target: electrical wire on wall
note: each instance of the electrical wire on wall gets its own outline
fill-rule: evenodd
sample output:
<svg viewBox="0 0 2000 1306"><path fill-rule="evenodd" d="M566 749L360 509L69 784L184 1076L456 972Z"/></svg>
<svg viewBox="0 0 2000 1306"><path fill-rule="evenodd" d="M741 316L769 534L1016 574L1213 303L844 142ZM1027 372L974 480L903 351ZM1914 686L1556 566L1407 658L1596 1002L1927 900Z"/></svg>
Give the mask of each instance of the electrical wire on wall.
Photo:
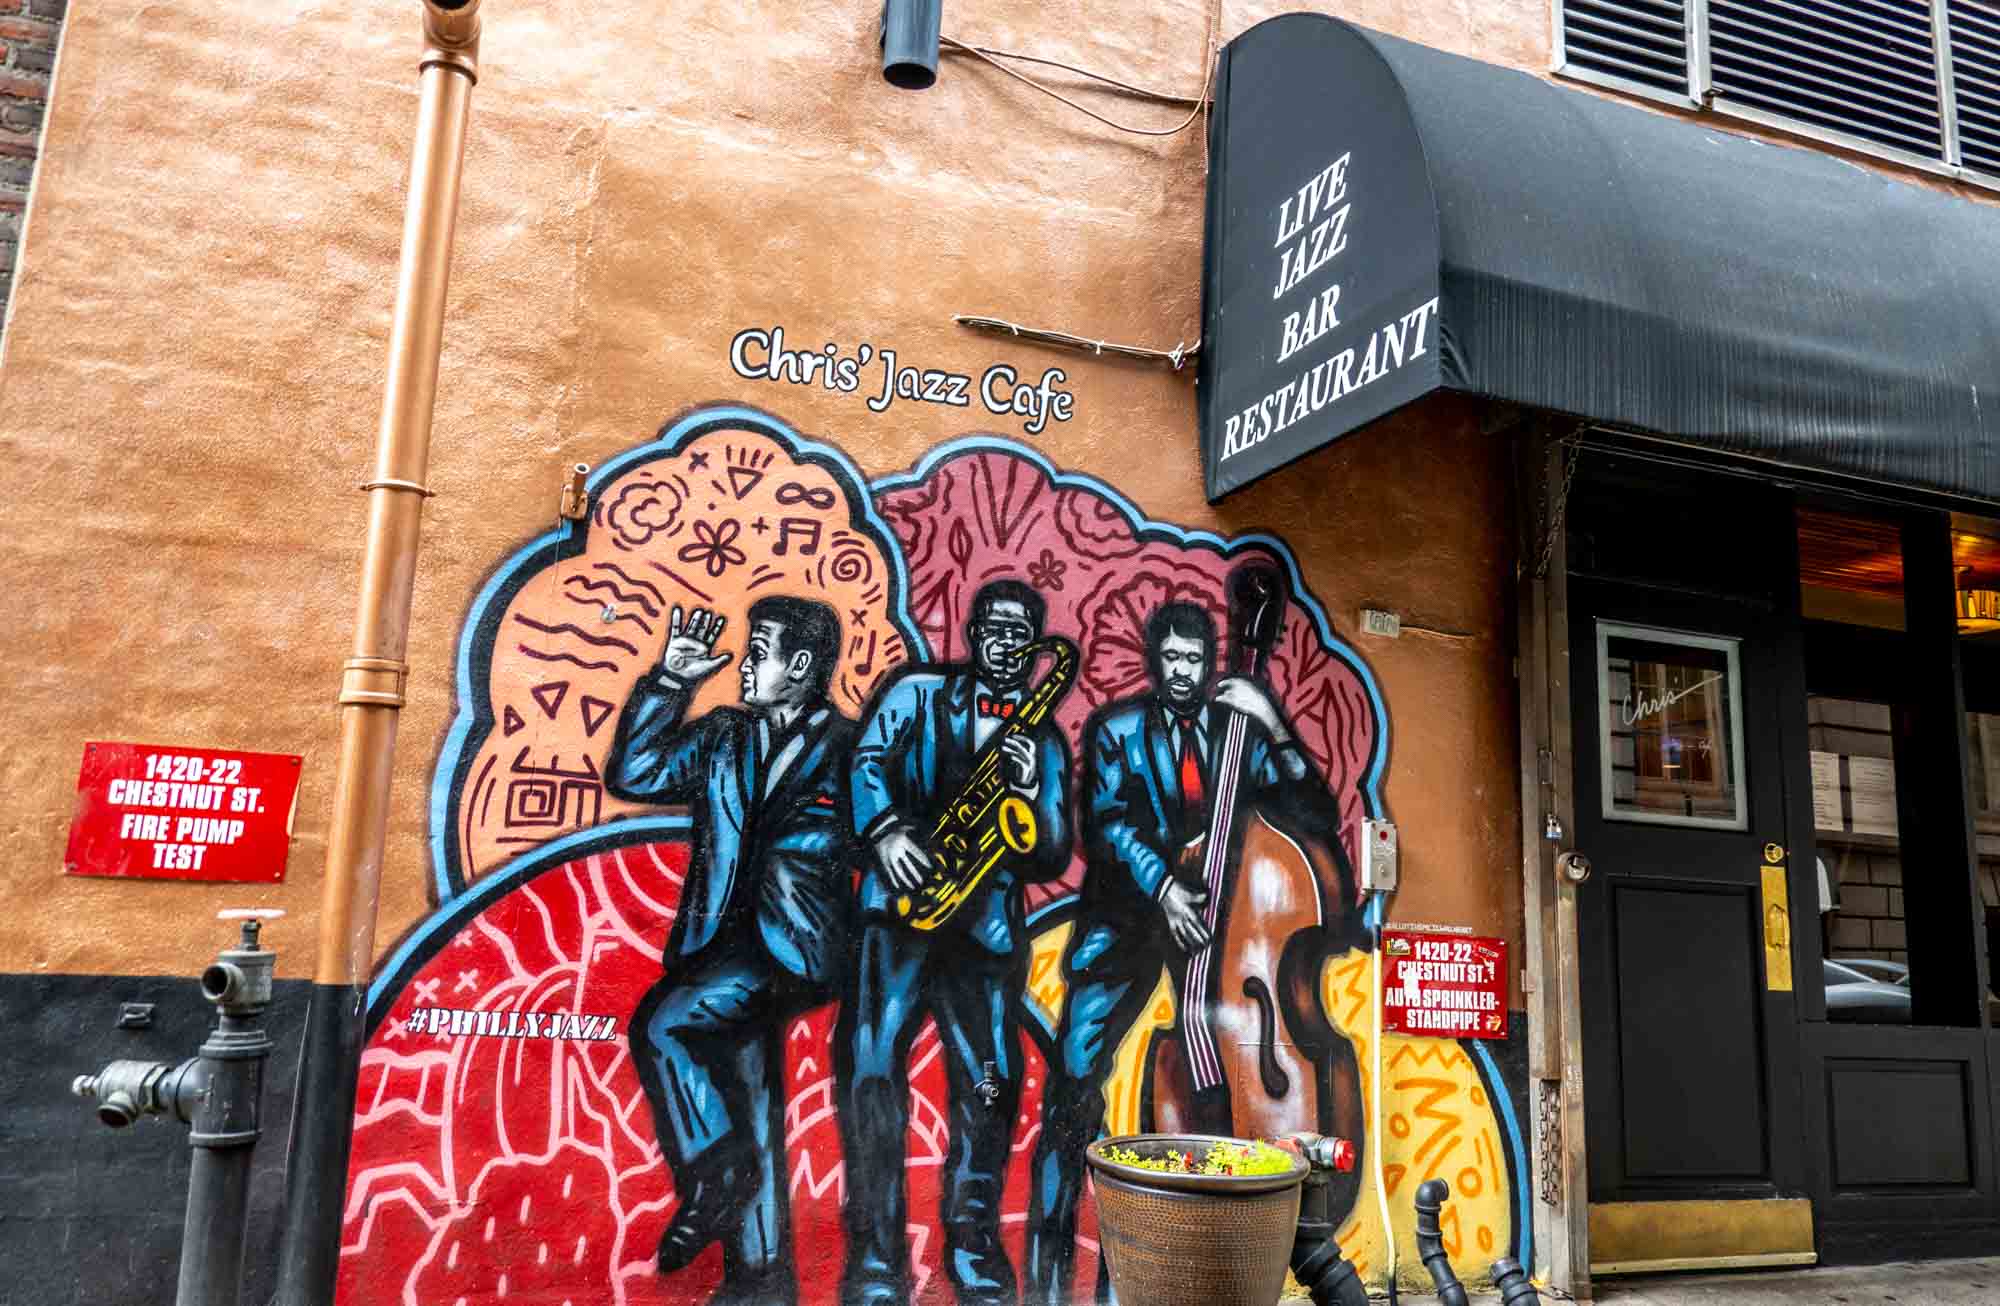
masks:
<svg viewBox="0 0 2000 1306"><path fill-rule="evenodd" d="M946 50L970 55L990 65L1009 77L1019 81L1107 126L1135 135L1154 137L1167 137L1179 134L1193 124L1209 105L1215 57L1212 35L1205 49L1205 75L1200 95L1192 98L1172 95L1142 88L1060 61L969 44L949 35L940 35L940 45ZM1058 68L1110 86L1132 95L1165 103L1188 104L1192 106L1184 120L1169 128L1142 128L1118 122L1072 99L1045 83L1007 66L1000 59L1008 59Z"/></svg>
<svg viewBox="0 0 2000 1306"><path fill-rule="evenodd" d="M1203 118L1212 104L1211 94L1218 56L1219 0L1210 4L1204 42L1204 78L1198 95L1190 97L1140 86L1061 60L974 44L940 32L938 38L940 52L972 57L1097 122L1121 132L1155 139L1177 136ZM1129 96L1158 103L1189 106L1186 116L1172 126L1156 128L1135 126L1116 120L1081 103L1043 81L1009 66L1009 62L1058 69ZM1180 342L1170 349L1120 344L1056 329L1020 325L1003 318L974 314L954 314L954 322L965 327L996 332L1093 353L1168 362L1176 372L1195 356L1201 344ZM1204 174L1207 169L1207 130L1202 131Z"/></svg>
<svg viewBox="0 0 2000 1306"><path fill-rule="evenodd" d="M953 321L961 326L1091 352L1100 356L1108 353L1116 356L1168 362L1176 372L1193 360L1200 348L1199 338L1194 343L1179 342L1169 350L1092 339L1057 330L1024 326L1002 319L966 314L953 314Z"/></svg>

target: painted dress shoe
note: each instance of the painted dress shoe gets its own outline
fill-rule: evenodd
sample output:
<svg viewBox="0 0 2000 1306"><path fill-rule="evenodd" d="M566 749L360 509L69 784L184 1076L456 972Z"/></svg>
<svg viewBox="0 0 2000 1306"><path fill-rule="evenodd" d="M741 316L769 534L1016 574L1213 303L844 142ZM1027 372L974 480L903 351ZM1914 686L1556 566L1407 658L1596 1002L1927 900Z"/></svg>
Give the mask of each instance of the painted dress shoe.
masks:
<svg viewBox="0 0 2000 1306"><path fill-rule="evenodd" d="M946 1270L953 1283L958 1306L1016 1306L1019 1300L1013 1269L994 1231L982 1225L948 1227L947 1239Z"/></svg>
<svg viewBox="0 0 2000 1306"><path fill-rule="evenodd" d="M731 1218L739 1209L743 1194L742 1169L734 1162L705 1168L695 1175L684 1190L674 1218L659 1242L657 1258L659 1272L664 1275L677 1272L691 1263L724 1232Z"/></svg>

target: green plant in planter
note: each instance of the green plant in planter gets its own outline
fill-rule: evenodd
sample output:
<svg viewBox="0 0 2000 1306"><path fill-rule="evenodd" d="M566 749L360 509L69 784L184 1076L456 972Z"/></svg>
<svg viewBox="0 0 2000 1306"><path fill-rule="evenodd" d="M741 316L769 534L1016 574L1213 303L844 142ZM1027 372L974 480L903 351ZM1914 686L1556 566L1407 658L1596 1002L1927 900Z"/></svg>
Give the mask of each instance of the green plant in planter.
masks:
<svg viewBox="0 0 2000 1306"><path fill-rule="evenodd" d="M1295 1165L1291 1155L1267 1143L1256 1141L1243 1142L1220 1140L1211 1144L1205 1157L1197 1161L1192 1151L1170 1152L1158 1157L1143 1157L1130 1148L1107 1146L1101 1150L1105 1159L1128 1167L1164 1173L1243 1176L1284 1173Z"/></svg>
<svg viewBox="0 0 2000 1306"><path fill-rule="evenodd" d="M1099 1220L1099 1239L1118 1301L1125 1306L1274 1306L1282 1292L1289 1255L1296 1240L1301 1184L1308 1167L1303 1157L1265 1142L1208 1135L1152 1134L1100 1139L1086 1148Z"/></svg>

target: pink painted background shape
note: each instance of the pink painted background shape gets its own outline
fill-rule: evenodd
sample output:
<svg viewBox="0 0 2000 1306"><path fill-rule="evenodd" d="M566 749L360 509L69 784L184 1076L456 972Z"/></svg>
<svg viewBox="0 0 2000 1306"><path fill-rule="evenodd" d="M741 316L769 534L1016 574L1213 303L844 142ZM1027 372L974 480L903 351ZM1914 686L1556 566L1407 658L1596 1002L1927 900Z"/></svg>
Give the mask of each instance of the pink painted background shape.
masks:
<svg viewBox="0 0 2000 1306"><path fill-rule="evenodd" d="M1078 683L1056 714L1077 757L1087 716L1105 704L1149 692L1143 628L1150 613L1168 600L1199 603L1228 631L1226 578L1238 564L1254 558L1283 563L1276 551L1259 544L1226 555L1213 543L1175 538L1174 528L1136 526L1129 511L1110 492L1081 478L1054 478L1037 459L995 448L948 456L913 486L877 492L875 503L903 547L911 579L910 607L935 661L966 657L964 629L969 603L982 583L1007 576L1027 580L1048 600L1047 631L1076 640L1082 653ZM1317 627L1295 594L1269 669L1270 683L1341 807L1341 825L1352 855L1355 830L1364 812L1361 785L1379 730L1368 689L1352 663L1321 640ZM1060 883L1031 889L1030 908L1075 891L1083 872L1080 856Z"/></svg>

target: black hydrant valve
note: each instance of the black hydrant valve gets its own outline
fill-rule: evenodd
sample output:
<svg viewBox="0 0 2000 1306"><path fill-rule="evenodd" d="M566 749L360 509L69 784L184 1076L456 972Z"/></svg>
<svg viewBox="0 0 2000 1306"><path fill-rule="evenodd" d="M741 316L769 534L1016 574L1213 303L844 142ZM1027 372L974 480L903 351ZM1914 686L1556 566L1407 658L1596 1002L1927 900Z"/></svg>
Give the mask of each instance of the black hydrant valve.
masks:
<svg viewBox="0 0 2000 1306"><path fill-rule="evenodd" d="M204 1058L217 1061L263 1060L272 1046L262 1029L239 1027L263 1013L270 1003L276 954L258 946L262 920L249 916L242 920L239 947L222 951L201 977L202 992L224 1017L196 1057L178 1064L125 1060L112 1061L96 1074L78 1076L71 1082L74 1096L98 1100L98 1119L109 1128L125 1127L143 1115L170 1114L187 1123L195 1123L195 1110L208 1093L213 1072L203 1068ZM255 1074L261 1082L261 1065Z"/></svg>
<svg viewBox="0 0 2000 1306"><path fill-rule="evenodd" d="M98 1120L113 1128L127 1126L142 1115L171 1115L191 1126L189 1141L194 1149L176 1300L177 1306L238 1306L251 1152L259 1137L263 1066L274 1045L260 1023L272 997L276 953L259 946L260 918L278 912L224 912L225 918L242 918L239 944L220 953L199 978L203 996L217 1008L217 1023L194 1057L177 1064L122 1059L72 1081L73 1094L97 1101Z"/></svg>
<svg viewBox="0 0 2000 1306"><path fill-rule="evenodd" d="M1360 1160L1359 1150L1352 1140L1299 1132L1283 1139L1310 1167L1301 1187L1300 1212L1289 1266L1316 1306L1369 1306L1369 1296L1352 1263L1345 1260L1336 1241L1330 1189L1333 1175L1353 1173Z"/></svg>
<svg viewBox="0 0 2000 1306"><path fill-rule="evenodd" d="M109 1063L95 1075L77 1076L72 1083L72 1093L79 1097L98 1100L97 1116L100 1122L111 1128L120 1128L132 1123L142 1115L168 1111L173 1098L171 1091L162 1094L161 1085L175 1069L166 1063L129 1060L117 1060Z"/></svg>

